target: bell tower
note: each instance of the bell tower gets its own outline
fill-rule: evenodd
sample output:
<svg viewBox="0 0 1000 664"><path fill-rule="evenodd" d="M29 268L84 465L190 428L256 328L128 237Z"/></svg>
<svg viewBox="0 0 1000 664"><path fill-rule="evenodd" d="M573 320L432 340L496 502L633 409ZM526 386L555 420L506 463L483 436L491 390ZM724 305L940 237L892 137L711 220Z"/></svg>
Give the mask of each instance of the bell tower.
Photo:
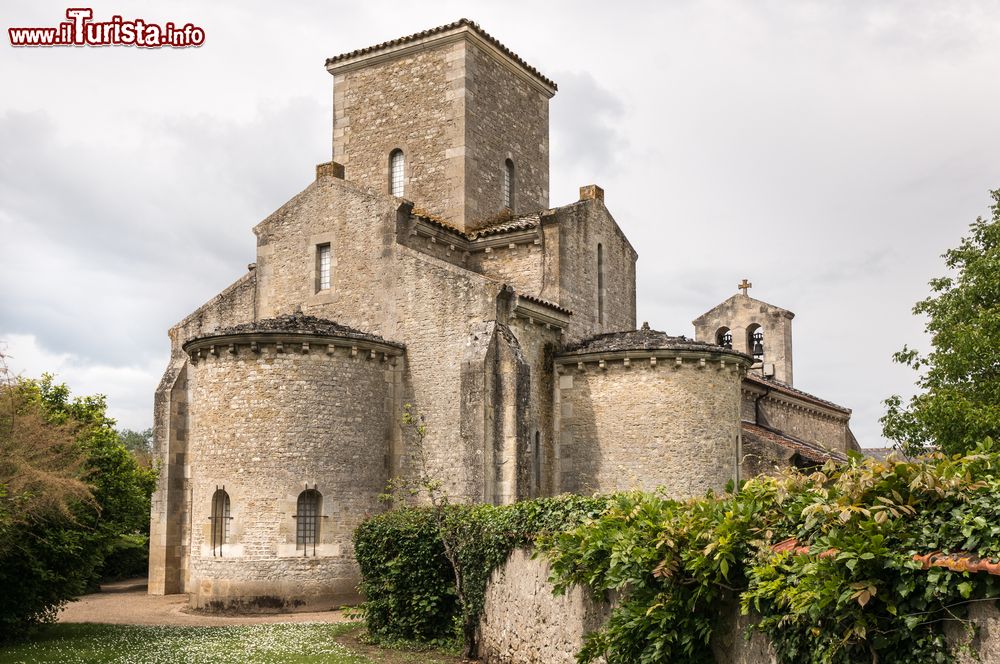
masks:
<svg viewBox="0 0 1000 664"><path fill-rule="evenodd" d="M694 320L696 340L725 346L752 356L755 361L750 371L789 385L793 385L792 339L791 323L795 313L750 297L747 292L753 285L744 278L738 286L739 292Z"/></svg>
<svg viewBox="0 0 1000 664"><path fill-rule="evenodd" d="M417 210L465 231L513 216L549 208L549 141L548 102L558 89L554 83L470 20L463 19L443 26L330 58L325 64L334 81L333 160L343 165L345 179L413 202Z"/></svg>

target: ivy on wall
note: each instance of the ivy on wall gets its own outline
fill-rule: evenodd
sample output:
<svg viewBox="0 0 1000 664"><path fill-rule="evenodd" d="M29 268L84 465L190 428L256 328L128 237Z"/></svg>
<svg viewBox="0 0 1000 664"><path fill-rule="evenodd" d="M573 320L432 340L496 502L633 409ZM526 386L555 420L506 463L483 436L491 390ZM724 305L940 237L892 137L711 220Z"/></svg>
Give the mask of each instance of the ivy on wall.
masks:
<svg viewBox="0 0 1000 664"><path fill-rule="evenodd" d="M514 548L532 543L539 535L569 528L595 517L605 510L607 499L566 496L521 502L507 506L451 504L438 508L402 508L376 516L364 522L354 533L355 552L363 577L360 589L367 599L362 608L370 635L378 641L415 640L436 643L451 642L461 637L463 624L478 617L483 607L486 584L492 571L503 563ZM454 544L465 573L466 615L462 615L462 609L455 590L454 576L444 552L439 525ZM443 519L435 519L434 509L443 510Z"/></svg>
<svg viewBox="0 0 1000 664"><path fill-rule="evenodd" d="M468 574L468 612L478 617L488 576L518 546L533 544L550 558L557 593L579 583L601 597L613 591L618 599L607 625L587 637L578 661L699 663L712 662L711 639L726 603L736 603L758 619L754 627L768 637L783 664L948 663L955 657L944 636L945 624L961 624L971 602L994 602L1000 595L1000 576L926 566L916 555L967 552L995 560L1000 557L1000 453L989 440L969 455L949 457L938 453L912 461L880 461L854 456L843 466L831 463L810 474L790 469L778 478L762 477L746 482L737 492L680 502L659 495L635 492L600 498L558 497L505 506L447 506L448 537L457 542ZM435 522L427 509L406 508L375 517L361 526L355 535L369 629L375 638L454 639L463 620ZM796 547L775 547L793 537Z"/></svg>

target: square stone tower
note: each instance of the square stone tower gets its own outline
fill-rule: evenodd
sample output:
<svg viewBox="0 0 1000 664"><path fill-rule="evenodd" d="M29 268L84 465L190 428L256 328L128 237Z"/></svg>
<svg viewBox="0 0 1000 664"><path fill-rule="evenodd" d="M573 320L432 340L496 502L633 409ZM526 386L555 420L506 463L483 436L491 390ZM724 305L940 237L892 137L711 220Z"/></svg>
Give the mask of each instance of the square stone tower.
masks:
<svg viewBox="0 0 1000 664"><path fill-rule="evenodd" d="M462 19L455 23L330 58L325 65L334 78L333 160L345 166L345 179L413 201L417 209L466 231L515 215L549 208L549 145L548 102L558 87L470 20Z"/></svg>

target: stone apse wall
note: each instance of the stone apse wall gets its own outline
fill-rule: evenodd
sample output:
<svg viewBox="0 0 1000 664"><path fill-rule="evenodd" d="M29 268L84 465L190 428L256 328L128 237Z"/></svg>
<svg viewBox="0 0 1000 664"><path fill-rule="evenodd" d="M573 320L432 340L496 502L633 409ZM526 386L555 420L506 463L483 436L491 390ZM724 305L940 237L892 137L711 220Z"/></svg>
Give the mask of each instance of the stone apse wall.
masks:
<svg viewBox="0 0 1000 664"><path fill-rule="evenodd" d="M187 369L191 399L189 453L192 521L190 544L189 591L193 608L244 610L332 606L357 599L358 570L353 557L352 534L361 521L383 509L379 499L389 477L389 460L396 430L391 415L396 412L402 362L401 348L359 340L289 333L277 336L251 332L194 342L186 347L193 357ZM296 547L297 496L307 488L320 491L319 542L303 551ZM230 498L231 512L226 543L217 548L211 545L213 494L223 488Z"/></svg>
<svg viewBox="0 0 1000 664"><path fill-rule="evenodd" d="M514 550L504 566L494 571L487 585L484 611L479 627L480 659L486 664L574 664L585 635L601 626L609 617L613 602L596 600L582 587L573 587L563 596L554 596L549 582L550 568L543 555L533 559L531 549ZM721 605L711 645L715 664L776 664L776 659L765 636L756 632L749 641L743 636L753 617L740 616L736 604ZM959 657L960 664L1000 662L1000 610L991 605L981 604L970 609L970 618L980 630L970 646L979 659L968 653ZM965 632L957 625L945 631L953 644L965 643Z"/></svg>
<svg viewBox="0 0 1000 664"><path fill-rule="evenodd" d="M662 487L670 497L684 498L724 489L728 482L737 480L739 426L740 381L747 362L739 356L671 349L637 350L608 353L562 354L556 359L557 379L555 403L559 490L574 493L606 493L634 489L652 491Z"/></svg>

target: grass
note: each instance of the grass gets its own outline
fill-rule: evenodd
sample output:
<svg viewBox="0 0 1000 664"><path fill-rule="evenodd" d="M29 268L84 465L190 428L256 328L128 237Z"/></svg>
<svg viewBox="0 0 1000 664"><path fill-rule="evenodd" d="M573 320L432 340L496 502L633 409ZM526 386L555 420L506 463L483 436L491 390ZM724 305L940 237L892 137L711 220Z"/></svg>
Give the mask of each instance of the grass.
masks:
<svg viewBox="0 0 1000 664"><path fill-rule="evenodd" d="M275 664L321 663L328 664L374 664L378 661L356 653L335 639L357 628L357 623L325 624L313 623L245 625L221 627L153 627L145 626L65 623L46 626L30 641L0 648L0 664L33 663L88 664L161 664L183 662L214 664L242 664L246 663Z"/></svg>

